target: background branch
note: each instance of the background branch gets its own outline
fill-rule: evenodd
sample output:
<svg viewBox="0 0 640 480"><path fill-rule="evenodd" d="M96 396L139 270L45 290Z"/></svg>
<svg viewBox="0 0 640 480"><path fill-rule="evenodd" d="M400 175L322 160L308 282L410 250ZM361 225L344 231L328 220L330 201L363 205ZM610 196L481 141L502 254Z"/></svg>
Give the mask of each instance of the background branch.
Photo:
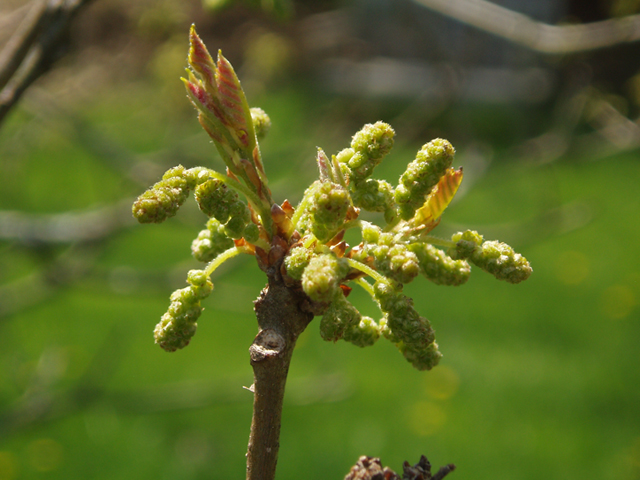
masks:
<svg viewBox="0 0 640 480"><path fill-rule="evenodd" d="M93 0L36 0L19 26L0 53L0 124L30 85L51 67L54 62L60 57L65 43L65 35L70 24L77 13Z"/></svg>
<svg viewBox="0 0 640 480"><path fill-rule="evenodd" d="M541 53L563 55L609 47L623 43L634 42L640 40L640 15L636 15L579 25L556 26L534 20L527 16L485 0L412 0L417 3L454 19Z"/></svg>

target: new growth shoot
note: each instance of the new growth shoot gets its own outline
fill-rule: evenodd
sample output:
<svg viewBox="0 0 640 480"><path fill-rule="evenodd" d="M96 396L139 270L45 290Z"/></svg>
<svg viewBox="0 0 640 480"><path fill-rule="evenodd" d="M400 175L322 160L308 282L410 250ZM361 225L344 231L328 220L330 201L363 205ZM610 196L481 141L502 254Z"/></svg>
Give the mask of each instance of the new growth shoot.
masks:
<svg viewBox="0 0 640 480"><path fill-rule="evenodd" d="M196 329L196 321L202 311L201 301L211 294L213 286L209 277L219 265L241 253L255 256L262 271L278 268L288 288L302 290L309 299L308 309L320 316L320 335L327 341L345 340L361 347L372 345L382 336L393 342L413 366L424 371L436 366L441 357L431 323L415 310L412 299L403 293L403 286L420 275L439 285L462 285L469 277L472 264L502 280L516 284L528 278L532 270L526 259L504 243L486 240L476 231L458 232L449 241L430 236L463 179L463 171L452 167L455 151L448 141L436 138L422 147L395 185L372 177L374 170L393 147L395 131L384 122L366 125L352 137L351 145L329 158L320 148L316 154L320 177L308 187L298 207L294 207L286 200L279 204L272 200L258 142L271 124L264 110L250 108L231 64L219 53L215 63L192 26L190 40L188 79L182 79L204 129L210 136L226 165L225 175L205 167L186 169L180 165L167 171L161 180L140 196L133 206L133 215L142 223L158 223L174 215L191 192L208 221L191 246L195 259L208 263L204 269L190 271L187 278L189 286L172 293L170 306L155 329L156 343L169 352L187 346ZM365 289L382 312L378 320L361 315L348 298L352 285ZM382 212L384 221L380 226L359 219L361 211ZM361 242L351 247L342 239L349 228L361 233Z"/></svg>

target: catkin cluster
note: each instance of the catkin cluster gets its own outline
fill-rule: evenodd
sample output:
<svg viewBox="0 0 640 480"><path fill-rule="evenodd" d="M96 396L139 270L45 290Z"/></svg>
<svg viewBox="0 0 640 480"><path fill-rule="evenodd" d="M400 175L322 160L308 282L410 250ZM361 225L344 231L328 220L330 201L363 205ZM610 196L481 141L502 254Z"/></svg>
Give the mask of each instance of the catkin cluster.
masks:
<svg viewBox="0 0 640 480"><path fill-rule="evenodd" d="M302 289L312 301L324 306L320 327L321 336L328 341L346 340L360 346L370 346L382 335L391 340L414 367L422 370L434 367L441 357L430 322L415 310L412 300L402 292L403 286L421 275L438 285L461 285L468 280L472 263L502 279L515 283L526 278L531 270L527 261L505 244L498 242L486 242L475 232L460 233L450 241L438 240L436 248L428 234L437 225L440 215L457 189L462 173L451 168L455 151L447 140L437 139L424 145L399 179L395 189L388 181L371 178L373 171L393 145L394 131L388 124L378 122L366 126L353 137L350 147L339 152L330 163L322 151L318 157L321 178L308 188L299 206L300 214L293 216L293 227L302 237L284 258L284 269L290 281L299 282ZM369 289L383 316L379 321L363 316L346 298L351 280L356 280ZM362 242L350 249L341 240L345 230L354 226L360 227ZM385 222L383 226L356 219L360 210L383 213ZM362 279L363 275L374 275L373 287Z"/></svg>
<svg viewBox="0 0 640 480"><path fill-rule="evenodd" d="M379 122L365 126L355 134L349 147L329 159L323 151L318 151L319 178L307 188L297 209L287 202L272 207L268 218L262 203L256 215L256 206L266 198L266 176L257 156L252 163L232 156L226 159L230 172L228 178L202 167L187 170L182 165L169 170L160 181L140 196L133 206L133 214L142 223L158 223L175 214L192 190L199 208L210 218L191 246L193 257L209 264L206 270L190 270L187 281L190 286L173 292L168 310L155 328L155 340L164 350L173 351L186 346L195 332L197 319L202 311L201 301L214 289L209 276L218 263L240 251L255 254L264 267L279 265L286 285L305 293L312 311L322 316L319 326L322 338L328 341L344 340L361 347L370 346L383 336L392 342L415 368L426 371L437 365L441 357L431 323L418 313L411 298L403 294L403 286L421 275L437 285L461 286L469 277L472 264L512 284L527 279L532 270L527 260L504 243L486 240L475 231L459 232L447 241L429 236L462 180L462 171L451 168L455 151L447 140L436 139L423 146L394 186L385 180L372 178L373 171L393 147L395 132L387 123ZM381 313L379 321L364 315L347 299L353 281L369 292ZM250 109L256 139L262 137L271 125L264 110ZM344 240L345 231L352 228L360 229L361 241L351 248ZM358 218L363 210L383 216L383 225L376 225ZM223 150L231 145L223 134L213 132L214 143ZM217 129L214 110L203 122L204 128ZM251 188L245 189L238 184L239 172ZM205 83L192 84L195 94L206 87ZM246 195L247 202L240 200L238 190Z"/></svg>

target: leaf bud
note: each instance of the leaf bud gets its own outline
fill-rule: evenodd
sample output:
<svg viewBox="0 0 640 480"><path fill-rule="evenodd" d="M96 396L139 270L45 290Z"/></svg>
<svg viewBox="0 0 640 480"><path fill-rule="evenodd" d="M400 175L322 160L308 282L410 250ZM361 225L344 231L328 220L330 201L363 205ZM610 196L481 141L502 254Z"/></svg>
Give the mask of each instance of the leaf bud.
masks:
<svg viewBox="0 0 640 480"><path fill-rule="evenodd" d="M271 127L271 121L269 117L263 109L256 107L252 107L254 108L250 108L250 112L256 137L260 139L264 138L270 129Z"/></svg>

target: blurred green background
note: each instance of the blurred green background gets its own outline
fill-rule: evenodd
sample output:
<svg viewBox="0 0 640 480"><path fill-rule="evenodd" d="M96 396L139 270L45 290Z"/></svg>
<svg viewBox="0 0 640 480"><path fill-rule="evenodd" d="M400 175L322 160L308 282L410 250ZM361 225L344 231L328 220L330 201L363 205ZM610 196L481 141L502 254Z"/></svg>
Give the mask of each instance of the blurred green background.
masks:
<svg viewBox="0 0 640 480"><path fill-rule="evenodd" d="M235 66L252 105L264 108L272 116L273 128L261 147L275 199L297 201L317 173L313 162L317 145L335 154L364 123L385 120L397 128L396 147L376 173L394 183L422 144L437 136L448 138L458 150L455 164L465 167L464 185L434 234L444 236L465 227L509 243L532 263L534 275L515 287L476 270L464 287L439 287L421 278L405 288L435 327L444 359L432 372L415 372L388 341L366 349L321 341L315 320L301 338L292 364L285 402L278 478L341 479L361 454L378 456L395 471L425 453L436 467L453 462L459 468L450 478L499 479L640 479L640 257L637 253L640 223L637 45L566 57L542 57L441 17L411 2L357 1L231 3L166 0L96 0L74 20L68 54L29 90L0 131L0 479L169 479L242 478L252 405L248 348L257 330L251 306L265 282L252 257L235 258L214 274L215 292L207 299L197 335L187 349L169 355L153 344L152 330L167 306L169 293L183 286L187 270L196 266L188 248L205 220L191 201L166 224L140 226L130 218L131 201L172 165L223 167L199 123L178 79L186 65L188 26L194 21L212 53L220 47ZM596 20L594 4L606 15L633 12L638 2L556 2L540 21ZM364 313L377 317L373 303L356 289L352 298ZM8 0L3 15L21 6ZM512 2L515 9L543 2Z"/></svg>

